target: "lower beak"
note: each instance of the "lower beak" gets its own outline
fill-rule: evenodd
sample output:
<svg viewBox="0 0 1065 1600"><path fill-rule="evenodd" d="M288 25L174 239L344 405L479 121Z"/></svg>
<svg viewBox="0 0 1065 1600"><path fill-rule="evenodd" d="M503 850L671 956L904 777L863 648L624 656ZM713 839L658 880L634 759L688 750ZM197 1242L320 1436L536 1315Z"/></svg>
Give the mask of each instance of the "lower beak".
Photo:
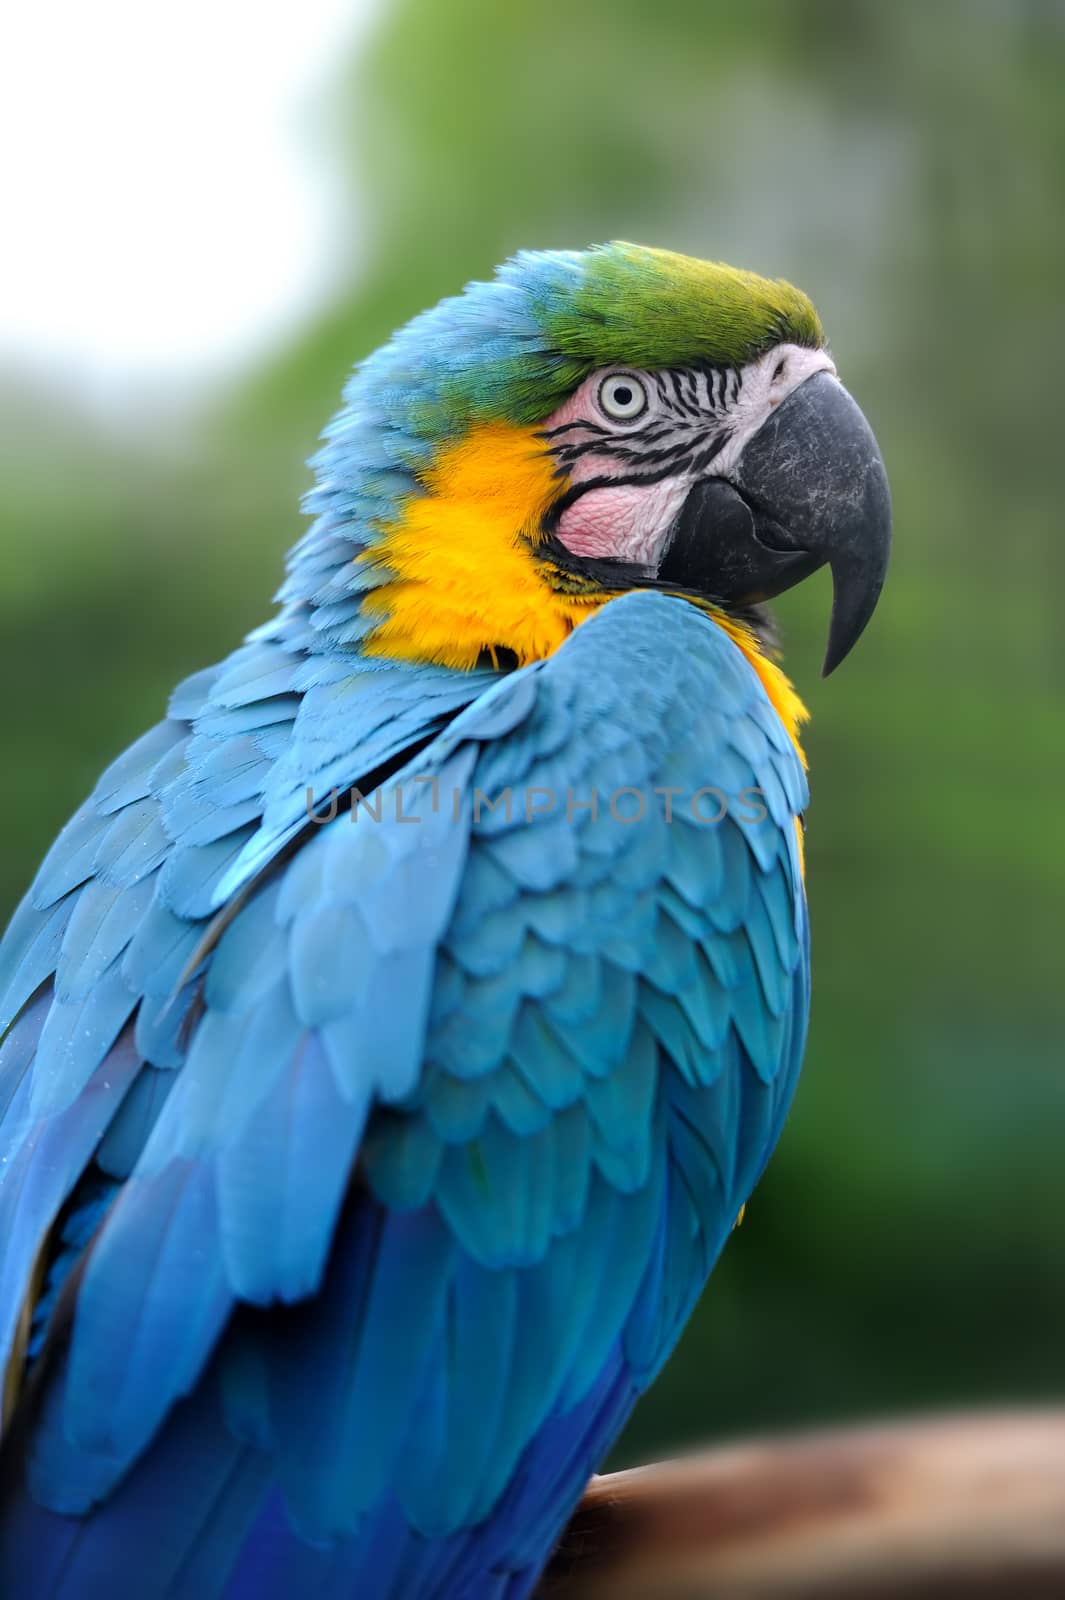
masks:
<svg viewBox="0 0 1065 1600"><path fill-rule="evenodd" d="M727 604L744 605L766 600L794 586L827 562L833 574L834 599L823 673L826 677L848 654L869 621L883 585L891 543L891 504L885 469L876 441L862 411L835 377L824 371L804 381L777 407L745 447L729 479L709 478L692 487L674 526L657 573L659 583L675 583Z"/></svg>

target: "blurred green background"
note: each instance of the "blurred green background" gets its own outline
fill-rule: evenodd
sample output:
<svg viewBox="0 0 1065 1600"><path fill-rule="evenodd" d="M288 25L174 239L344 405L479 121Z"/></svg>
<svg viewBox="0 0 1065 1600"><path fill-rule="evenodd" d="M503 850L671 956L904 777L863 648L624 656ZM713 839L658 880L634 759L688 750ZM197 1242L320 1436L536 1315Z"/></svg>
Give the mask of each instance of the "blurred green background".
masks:
<svg viewBox="0 0 1065 1600"><path fill-rule="evenodd" d="M1065 661L1060 399L1065 269L1065 8L1051 0L741 0L528 0L392 0L330 99L333 147L359 197L359 271L291 339L238 381L219 382L192 417L100 421L44 384L0 388L0 677L5 689L5 775L0 791L0 903L7 914L51 837L111 755L157 717L174 680L221 655L266 614L309 476L303 464L353 362L411 314L523 245L576 246L619 235L725 260L798 281L819 304L840 369L879 433L893 483L898 544L888 588L872 629L846 668L826 685L817 676L830 596L818 579L780 604L789 668L812 707L809 880L814 928L814 1017L804 1077L783 1143L668 1370L637 1412L617 1457L629 1461L697 1440L799 1421L1058 1394L1065 1390L1065 1003L1063 992Z"/></svg>

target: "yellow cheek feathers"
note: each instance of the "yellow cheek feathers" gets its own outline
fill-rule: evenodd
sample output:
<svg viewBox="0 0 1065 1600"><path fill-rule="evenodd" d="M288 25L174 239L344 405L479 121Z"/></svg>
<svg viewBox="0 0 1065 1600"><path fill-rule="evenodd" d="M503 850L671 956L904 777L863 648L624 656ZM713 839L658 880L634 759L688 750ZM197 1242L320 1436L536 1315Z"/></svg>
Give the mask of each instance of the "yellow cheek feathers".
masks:
<svg viewBox="0 0 1065 1600"><path fill-rule="evenodd" d="M435 662L467 671L500 646L513 651L520 666L551 655L576 627L613 598L614 594L566 594L553 589L532 552L544 514L561 489L552 460L534 431L502 423L484 425L442 453L421 478L425 493L409 501L401 515L360 559L394 575L366 594L362 604L366 615L379 620L363 647L368 655ZM701 608L729 635L753 666L801 757L798 729L809 715L784 672L763 654L751 629L711 605Z"/></svg>
<svg viewBox="0 0 1065 1600"><path fill-rule="evenodd" d="M581 621L601 607L610 596L573 596L556 593L544 579L527 541L536 538L544 513L561 490L552 461L533 432L501 423L486 425L444 452L422 478L426 494L409 502L400 521L390 526L363 559L391 570L395 577L366 595L364 611L381 619L364 647L368 654L405 659L427 659L468 671L484 653L502 645L514 652L520 665L551 655Z"/></svg>

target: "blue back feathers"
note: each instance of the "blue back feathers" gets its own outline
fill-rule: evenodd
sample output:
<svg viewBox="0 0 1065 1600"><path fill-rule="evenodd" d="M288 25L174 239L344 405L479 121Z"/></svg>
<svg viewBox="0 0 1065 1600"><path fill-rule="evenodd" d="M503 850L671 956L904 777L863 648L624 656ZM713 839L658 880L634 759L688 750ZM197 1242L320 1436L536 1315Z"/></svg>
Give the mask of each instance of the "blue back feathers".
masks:
<svg viewBox="0 0 1065 1600"><path fill-rule="evenodd" d="M0 1050L3 1359L14 1349L42 1243L60 1219L48 1292L63 1318L63 1276L79 1263L67 1342L48 1362L18 1502L0 1529L79 1529L87 1596L92 1559L114 1564L153 1463L181 1479L180 1444L194 1411L229 1463L211 1505L217 1551L194 1564L200 1502L160 1593L229 1593L263 1539L300 1572L357 1572L376 1583L392 1562L397 1595L465 1563L530 1583L574 1497L638 1394L663 1362L778 1134L801 1056L806 1010L806 926L793 819L806 801L801 767L753 672L723 632L682 602L642 593L611 603L550 660L512 675L460 710L409 681L409 738L433 736L377 797L379 813L309 825L300 848L252 887L207 954L197 959L223 881L285 834L289 811L264 830L272 794L291 797L311 691L294 699L273 644L251 644L220 672L178 692L174 717L116 762L53 849L0 952L3 1020L14 1023ZM687 799L705 785L765 791L764 819L696 822ZM615 821L608 800L623 788L649 798L639 824ZM121 1559L160 1561L151 1522ZM243 1519L228 1520L234 1473L249 1497ZM524 797L534 792L557 803L527 823ZM322 760L341 773L323 712ZM391 748L369 719L365 750ZM342 782L357 782L361 756L352 749ZM677 790L671 822L655 789ZM22 1572L18 1540L2 1577Z"/></svg>
<svg viewBox="0 0 1065 1600"><path fill-rule="evenodd" d="M313 527L293 554L279 615L223 663L177 689L166 720L113 763L51 850L0 946L0 1374L7 1374L0 1470L0 1592L51 1600L174 1597L518 1596L528 1592L584 1482L669 1352L780 1131L801 1059L808 1001L807 927L795 822L807 799L801 765L754 672L724 633L685 602L645 592L611 602L549 659L508 675L366 659L360 597L381 575L353 559L416 486L435 443L480 415L529 414L580 360L551 320L587 274L587 256L521 256L496 279L418 319L360 368L319 458ZM734 802L714 826L692 814L691 796L713 785ZM329 815L332 794L373 787L374 813ZM734 804L749 787L763 791L762 815Z"/></svg>

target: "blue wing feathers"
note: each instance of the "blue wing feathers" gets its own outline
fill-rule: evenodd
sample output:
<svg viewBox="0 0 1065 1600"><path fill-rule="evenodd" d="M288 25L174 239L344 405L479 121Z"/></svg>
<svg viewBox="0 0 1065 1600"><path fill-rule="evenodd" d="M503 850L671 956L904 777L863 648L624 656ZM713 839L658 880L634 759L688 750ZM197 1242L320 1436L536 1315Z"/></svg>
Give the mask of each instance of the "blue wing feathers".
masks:
<svg viewBox="0 0 1065 1600"><path fill-rule="evenodd" d="M254 828L248 825L208 845L196 847L186 845L173 848L159 875L160 903L179 918L195 921L209 917L214 908L214 895L217 884L252 836Z"/></svg>
<svg viewBox="0 0 1065 1600"><path fill-rule="evenodd" d="M555 1112L576 1104L584 1092L586 1080L579 1063L559 1039L540 1007L522 999L519 1013L509 1033L509 1057L528 1085L542 1101L546 1109Z"/></svg>
<svg viewBox="0 0 1065 1600"><path fill-rule="evenodd" d="M38 911L29 896L21 903L0 945L0 1035L9 1028L27 1003L43 985L53 980L67 926L74 908L75 897L71 894L45 912Z"/></svg>
<svg viewBox="0 0 1065 1600"><path fill-rule="evenodd" d="M95 870L100 841L109 834L114 821L89 804L82 807L58 835L37 873L28 903L42 911L46 910L89 879ZM17 920L12 925L9 938L17 926Z"/></svg>
<svg viewBox="0 0 1065 1600"><path fill-rule="evenodd" d="M127 1041L122 1041L98 1068L77 1100L56 1116L37 1117L32 1113L30 1076L24 1073L10 1103L2 1132L6 1147L12 1151L0 1169L0 1237L5 1242L0 1258L0 1370L10 1357L18 1321L25 1303L27 1287L42 1246L42 1236L50 1228L70 1190L91 1159L140 1064Z"/></svg>
<svg viewBox="0 0 1065 1600"><path fill-rule="evenodd" d="M227 1277L237 1295L252 1303L268 1303L273 1297L292 1301L314 1293L321 1282L330 1244L369 1109L368 1092L357 1107L343 1098L320 1041L313 1035L304 1038L291 1057L278 1091L265 1097L238 1135L222 1149L219 1160L219 1205L222 1254Z"/></svg>
<svg viewBox="0 0 1065 1600"><path fill-rule="evenodd" d="M157 1177L141 1180L134 1176L120 1196L90 1256L78 1300L59 1429L40 1431L34 1463L36 1488L51 1503L77 1496L78 1447L106 1459L115 1479L150 1438L175 1397L188 1392L199 1372L202 1346L215 1340L233 1300L215 1251L204 1249L203 1241L217 1231L213 1173L202 1164L175 1163Z"/></svg>
<svg viewBox="0 0 1065 1600"><path fill-rule="evenodd" d="M86 885L80 894L64 935L55 976L56 1000L61 1003L85 1000L127 947L152 898L153 886L150 881L138 883L130 889L110 885L98 878Z"/></svg>
<svg viewBox="0 0 1065 1600"><path fill-rule="evenodd" d="M131 1016L136 1004L136 996L129 990L117 962L111 965L87 993L65 999L56 995L42 1026L32 1073L31 1112L41 1119L66 1109L81 1094Z"/></svg>
<svg viewBox="0 0 1065 1600"><path fill-rule="evenodd" d="M513 1065L513 1061L506 1061L488 1080L489 1105L512 1133L527 1135L540 1133L552 1123L552 1109Z"/></svg>
<svg viewBox="0 0 1065 1600"><path fill-rule="evenodd" d="M102 883L123 886L137 883L154 872L165 861L170 849L170 840L161 820L157 804L149 798L126 807L117 814L100 839L95 858L95 869Z"/></svg>
<svg viewBox="0 0 1065 1600"><path fill-rule="evenodd" d="M123 1181L129 1177L144 1151L150 1133L158 1119L164 1103L176 1080L173 1072L142 1064L143 1053L135 1035L133 1054L134 1060L139 1068L97 1148L95 1160L103 1173Z"/></svg>
<svg viewBox="0 0 1065 1600"><path fill-rule="evenodd" d="M290 642L265 635L175 692L169 719L114 763L53 849L0 949L0 985L11 1030L0 1046L0 1214L18 1198L18 1223L0 1257L7 1351L41 1250L50 1264L32 1350L48 1368L23 1487L0 1508L0 1587L34 1567L43 1597L111 1598L122 1560L147 1596L349 1595L353 1571L373 1594L523 1594L589 1471L667 1355L773 1144L789 1102L805 1034L807 937L794 818L806 802L802 767L751 669L721 632L683 603L644 593L611 604L550 660L506 677L301 656ZM379 811L308 828L307 808L432 738L378 795ZM766 818L697 821L687 801L702 787L762 788ZM81 1266L68 1344L49 1355L48 1315L74 1266ZM627 787L646 797L639 824L612 817L608 797ZM556 797L542 816L525 816L529 789ZM227 904L227 924L204 945L210 917ZM654 788L676 787L672 819Z"/></svg>
<svg viewBox="0 0 1065 1600"><path fill-rule="evenodd" d="M133 993L152 999L169 1000L178 992L184 974L202 938L202 928L167 909L162 900L157 881L151 905L144 915L125 950L122 961L123 977Z"/></svg>
<svg viewBox="0 0 1065 1600"><path fill-rule="evenodd" d="M152 791L152 776L158 765L176 744L184 740L187 731L181 723L166 721L155 726L132 745L107 768L98 781L91 798L96 811L101 815L110 816L129 805L146 798Z"/></svg>

